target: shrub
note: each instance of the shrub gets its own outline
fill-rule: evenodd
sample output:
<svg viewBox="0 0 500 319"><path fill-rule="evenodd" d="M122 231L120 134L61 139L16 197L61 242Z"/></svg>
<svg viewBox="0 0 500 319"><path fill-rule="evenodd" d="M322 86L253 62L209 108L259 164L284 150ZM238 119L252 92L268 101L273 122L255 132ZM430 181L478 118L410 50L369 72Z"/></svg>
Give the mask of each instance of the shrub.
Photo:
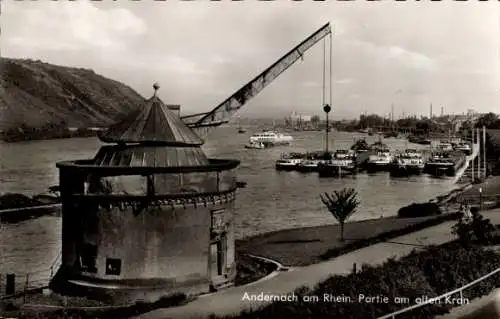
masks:
<svg viewBox="0 0 500 319"><path fill-rule="evenodd" d="M432 298L462 286L496 269L500 263L500 254L478 247L466 248L457 243L452 243L436 247L431 247L423 251L415 251L398 261L392 259L378 267L363 266L360 272L346 276L336 275L319 284L313 289L302 289L295 294L299 296L299 301L295 303L273 303L259 310L251 312L243 312L235 318L279 318L284 317L288 319L301 318L372 318L390 313L415 304L417 298L425 297ZM419 318L431 318L437 315L445 314L454 305L443 303L429 304L406 313L404 317ZM499 283L499 276L492 277L464 291L464 297L470 300L488 293ZM379 303L357 302L360 294L367 296L386 296L390 298L388 303ZM333 302L323 301L323 294L331 294L335 296L349 296L352 302ZM318 296L320 302L304 302L300 297L308 294ZM408 297L408 302L404 304L394 302L394 297Z"/></svg>
<svg viewBox="0 0 500 319"><path fill-rule="evenodd" d="M478 211L475 207L471 209L472 215L472 220L468 221L465 221L464 218L460 218L457 223L452 227L452 233L458 236L460 241L462 245L467 246L473 243L486 244L491 244L494 240L494 236L495 228L489 219L485 219Z"/></svg>
<svg viewBox="0 0 500 319"><path fill-rule="evenodd" d="M413 204L401 208L398 212L398 217L403 218L410 218L430 216L440 215L441 211L439 205L435 203L413 203Z"/></svg>

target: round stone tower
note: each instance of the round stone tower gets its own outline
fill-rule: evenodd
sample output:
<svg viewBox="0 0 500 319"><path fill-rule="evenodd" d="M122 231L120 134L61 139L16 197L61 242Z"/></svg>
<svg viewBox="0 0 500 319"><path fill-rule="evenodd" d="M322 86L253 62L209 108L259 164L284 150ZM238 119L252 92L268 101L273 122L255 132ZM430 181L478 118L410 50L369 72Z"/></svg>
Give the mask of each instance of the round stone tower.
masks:
<svg viewBox="0 0 500 319"><path fill-rule="evenodd" d="M156 94L159 86L154 84L155 93L144 105L99 136L100 140L111 145L102 146L94 159L62 162L58 163L62 204L62 265L51 286L60 293L80 291L106 297L113 296L112 302L119 303L137 300L154 300L161 296L179 293L200 293L231 284L236 275L234 237L234 204L236 189L234 170L240 163L236 160L208 159L201 148L203 140L182 122L180 118L165 106Z"/></svg>

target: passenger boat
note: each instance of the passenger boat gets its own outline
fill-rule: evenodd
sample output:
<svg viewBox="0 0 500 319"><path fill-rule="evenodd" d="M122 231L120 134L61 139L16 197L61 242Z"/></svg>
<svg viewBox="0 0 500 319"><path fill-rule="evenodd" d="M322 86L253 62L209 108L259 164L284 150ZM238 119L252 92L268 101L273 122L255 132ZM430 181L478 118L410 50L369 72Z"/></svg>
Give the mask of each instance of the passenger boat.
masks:
<svg viewBox="0 0 500 319"><path fill-rule="evenodd" d="M250 143L263 143L267 144L271 146L278 145L286 145L290 144L293 140L293 136L283 134L275 131L266 131L262 132L253 134L250 138Z"/></svg>
<svg viewBox="0 0 500 319"><path fill-rule="evenodd" d="M370 148L369 144L367 143L365 139L362 138L357 140L356 141L351 147L351 150L358 152L365 152L369 150Z"/></svg>
<svg viewBox="0 0 500 319"><path fill-rule="evenodd" d="M394 158L390 168L390 172L392 176L401 176L418 175L422 173L424 169L425 165L423 154L414 149L408 149L399 154Z"/></svg>
<svg viewBox="0 0 500 319"><path fill-rule="evenodd" d="M456 163L449 155L448 153L442 152L434 153L429 160L425 163L424 172L436 176L454 176L456 171L455 168Z"/></svg>
<svg viewBox="0 0 500 319"><path fill-rule="evenodd" d="M368 172L388 171L390 168L391 164L393 160L393 156L391 154L389 149L387 147L386 149L380 148L375 155L370 155L366 163L366 168Z"/></svg>
<svg viewBox="0 0 500 319"><path fill-rule="evenodd" d="M356 152L352 150L337 150L333 155L333 157L329 160L319 163L318 168L318 172L320 177L329 177L340 176L348 174L352 174L356 173L357 169L356 158Z"/></svg>
<svg viewBox="0 0 500 319"><path fill-rule="evenodd" d="M280 159L276 161L275 166L277 170L286 170L290 171L292 170L296 170L298 166L301 162L305 160L305 156L303 154L297 153L292 153L288 154L283 154Z"/></svg>

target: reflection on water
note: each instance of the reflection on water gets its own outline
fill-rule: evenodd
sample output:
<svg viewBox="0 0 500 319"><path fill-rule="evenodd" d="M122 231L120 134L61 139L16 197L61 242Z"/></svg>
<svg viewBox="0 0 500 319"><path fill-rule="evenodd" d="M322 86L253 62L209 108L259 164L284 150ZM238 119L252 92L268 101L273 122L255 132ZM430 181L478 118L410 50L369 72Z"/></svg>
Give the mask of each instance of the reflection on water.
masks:
<svg viewBox="0 0 500 319"><path fill-rule="evenodd" d="M395 179L384 173L371 175L361 174L352 177L321 179L314 173L306 174L295 172L276 172L273 164L283 152L320 150L324 148L324 134L320 132L302 132L292 133L296 141L290 146L260 150L244 149L252 130L248 129L246 134L236 134L235 128L222 128L210 136L204 148L208 155L223 158L232 158L241 160L241 164L236 171L239 180L247 182L247 187L238 190L236 208L237 237L245 236L280 229L301 226L314 226L334 223L330 214L320 201L319 194L344 187L353 187L357 189L361 203L358 213L353 216L352 220L371 218L395 214L400 207L414 202L425 201L454 187L450 180L433 179L423 176ZM58 184L58 172L55 166L56 161L92 158L102 145L95 137L74 139L24 142L12 144L0 144L0 192L17 192L32 195L45 191L49 186ZM60 220L55 217L45 217L36 220L14 225L3 225L0 229L1 260L0 273L12 268L21 269L30 269L51 263L60 251ZM346 133L331 132L330 148L349 148L354 142L355 135ZM387 139L383 141L394 149L402 149L407 147L405 140ZM369 143L376 141L377 137L366 137ZM411 148L425 149L426 147L410 144Z"/></svg>

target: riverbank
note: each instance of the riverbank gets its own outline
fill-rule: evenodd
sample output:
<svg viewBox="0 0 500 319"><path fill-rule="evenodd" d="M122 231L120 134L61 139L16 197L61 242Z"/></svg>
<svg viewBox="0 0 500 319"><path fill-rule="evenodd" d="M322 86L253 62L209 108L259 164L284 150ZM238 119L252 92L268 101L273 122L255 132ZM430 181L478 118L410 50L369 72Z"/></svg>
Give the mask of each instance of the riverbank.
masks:
<svg viewBox="0 0 500 319"><path fill-rule="evenodd" d="M443 194L439 195L428 201L441 206L442 215L408 218L402 218L395 216L349 222L345 223L345 241L340 241L340 224L288 229L258 235L236 241L238 253L255 255L269 258L289 267L295 267L311 265L373 244L407 234L448 221L455 219L456 215L453 208L446 207L448 203L470 188L470 185L463 185ZM500 179L489 182L493 185L497 182L500 189Z"/></svg>
<svg viewBox="0 0 500 319"><path fill-rule="evenodd" d="M270 233L237 242L238 253L261 256L274 260L288 267L297 267L311 265L372 244L406 234L456 218L454 214L442 214L444 215L413 218L398 218L397 216L346 223L344 232L345 240L340 242L340 224L291 229Z"/></svg>

